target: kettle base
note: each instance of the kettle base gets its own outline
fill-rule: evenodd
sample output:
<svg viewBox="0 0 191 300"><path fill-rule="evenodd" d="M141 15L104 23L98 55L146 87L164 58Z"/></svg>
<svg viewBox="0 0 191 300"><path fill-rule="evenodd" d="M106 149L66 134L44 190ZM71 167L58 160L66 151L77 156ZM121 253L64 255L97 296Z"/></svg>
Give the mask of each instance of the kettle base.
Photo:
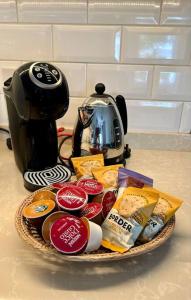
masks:
<svg viewBox="0 0 191 300"><path fill-rule="evenodd" d="M126 165L126 161L123 155L122 156L108 159L104 159L104 163L107 167L108 165L123 164L124 166Z"/></svg>

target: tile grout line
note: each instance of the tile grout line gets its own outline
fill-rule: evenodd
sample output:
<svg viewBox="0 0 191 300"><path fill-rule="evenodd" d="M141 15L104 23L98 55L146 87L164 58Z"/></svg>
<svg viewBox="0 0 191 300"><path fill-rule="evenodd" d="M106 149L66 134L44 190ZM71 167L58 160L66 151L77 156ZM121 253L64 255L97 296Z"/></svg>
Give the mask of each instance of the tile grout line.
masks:
<svg viewBox="0 0 191 300"><path fill-rule="evenodd" d="M165 26L161 24L161 19L163 7L163 0L161 0L160 4L160 8L159 19L159 26Z"/></svg>
<svg viewBox="0 0 191 300"><path fill-rule="evenodd" d="M182 120L184 107L184 102L182 102L182 108L180 117L179 126L178 132L180 133L182 131L180 131Z"/></svg>
<svg viewBox="0 0 191 300"><path fill-rule="evenodd" d="M51 45L52 59L54 62L55 52L54 49L55 51L54 46L54 32L53 25L51 25Z"/></svg>
<svg viewBox="0 0 191 300"><path fill-rule="evenodd" d="M16 11L17 23L18 25L19 21L18 8L18 1L16 0L15 5L16 3Z"/></svg>
<svg viewBox="0 0 191 300"><path fill-rule="evenodd" d="M189 64L153 64L145 63L129 62L121 63L123 62L118 63L114 62L104 62L98 61L100 62L82 61L73 61L55 60L53 58L53 61L57 63L74 64L83 64L100 65L108 65L119 66L117 65L124 66L143 66L165 67L186 67L191 68L191 65ZM26 59L0 59L0 63L3 62L20 62L28 60Z"/></svg>
<svg viewBox="0 0 191 300"><path fill-rule="evenodd" d="M153 87L154 83L155 71L155 65L153 65L152 74L151 84L150 95L151 99L153 99Z"/></svg>
<svg viewBox="0 0 191 300"><path fill-rule="evenodd" d="M191 24L174 24L176 25L170 24L154 24L156 23L150 24L128 24L122 23L116 24L98 23L63 23L55 22L57 23L51 22L22 22L18 20L18 22L0 22L0 26L3 25L19 25L17 26L26 25L38 25L36 26L50 25L69 26L88 26L97 27L114 27L121 26L130 27L149 28L153 27L154 28L180 28L178 29L187 28L191 28Z"/></svg>
<svg viewBox="0 0 191 300"><path fill-rule="evenodd" d="M120 57L119 64L123 64L122 60L123 60L122 54L124 53L122 53L123 47L123 33L124 29L122 25L121 27L121 31L120 44Z"/></svg>

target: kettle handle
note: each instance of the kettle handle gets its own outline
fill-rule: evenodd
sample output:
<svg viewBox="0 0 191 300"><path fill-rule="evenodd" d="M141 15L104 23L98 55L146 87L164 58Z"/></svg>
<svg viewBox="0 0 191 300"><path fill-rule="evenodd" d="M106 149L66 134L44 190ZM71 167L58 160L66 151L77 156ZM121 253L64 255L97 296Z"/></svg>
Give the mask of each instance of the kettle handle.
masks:
<svg viewBox="0 0 191 300"><path fill-rule="evenodd" d="M125 99L122 95L118 95L115 100L116 104L120 114L123 126L124 132L125 135L127 132L128 121L127 114L127 109L125 101Z"/></svg>

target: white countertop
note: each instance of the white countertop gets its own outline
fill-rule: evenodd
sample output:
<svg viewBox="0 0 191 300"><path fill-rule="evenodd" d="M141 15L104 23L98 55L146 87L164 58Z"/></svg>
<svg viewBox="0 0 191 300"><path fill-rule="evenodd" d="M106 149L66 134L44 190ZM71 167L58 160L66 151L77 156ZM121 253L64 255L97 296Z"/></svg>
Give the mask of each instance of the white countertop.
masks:
<svg viewBox="0 0 191 300"><path fill-rule="evenodd" d="M30 192L24 188L22 176L18 170L14 162L13 152L7 149L4 140L0 138L0 194L1 211L0 234L1 243L0 250L0 300L29 300L69 299L74 300L128 299L135 300L157 300L162 299L191 300L191 153L153 150L132 150L132 155L127 164L128 168L137 171L154 178L155 187L183 199L184 203L177 213L175 230L171 238L163 245L150 253L122 261L102 263L72 263L54 264L46 261L20 239L15 229L14 220L16 209Z"/></svg>

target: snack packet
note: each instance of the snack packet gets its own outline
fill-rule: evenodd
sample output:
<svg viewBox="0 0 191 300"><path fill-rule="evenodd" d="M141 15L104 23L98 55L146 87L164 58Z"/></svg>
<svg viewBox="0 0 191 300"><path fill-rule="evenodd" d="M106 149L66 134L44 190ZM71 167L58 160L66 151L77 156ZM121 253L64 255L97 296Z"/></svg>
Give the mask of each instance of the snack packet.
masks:
<svg viewBox="0 0 191 300"><path fill-rule="evenodd" d="M158 193L150 191L146 191L142 189L133 187L130 187L125 189L122 196L118 198L102 225L103 235L102 246L118 252L123 253L130 249L134 244L144 227L147 223L158 200Z"/></svg>
<svg viewBox="0 0 191 300"><path fill-rule="evenodd" d="M118 173L118 183L119 189L118 194L118 198L121 196L125 188L130 187L130 186L133 187L142 188L145 186L153 186L153 179L148 177L144 175L128 169L124 168L119 168Z"/></svg>
<svg viewBox="0 0 191 300"><path fill-rule="evenodd" d="M183 201L179 199L165 193L159 191L155 189L147 187L144 188L145 191L154 191L158 193L159 194L159 198L157 203L149 220L148 223L141 234L139 238L140 241L145 242L150 241L164 226L175 213L177 209L181 206L182 202Z"/></svg>
<svg viewBox="0 0 191 300"><path fill-rule="evenodd" d="M120 164L117 164L115 165L105 166L98 169L92 169L92 172L96 180L101 183L104 187L104 188L108 188L112 187L113 188L117 188L118 184L118 169L124 165Z"/></svg>
<svg viewBox="0 0 191 300"><path fill-rule="evenodd" d="M96 168L103 167L104 165L104 159L103 154L98 154L96 155L86 156L71 158L72 163L76 173L76 176L78 179L82 177L89 177L87 178L93 177L92 172L92 168Z"/></svg>

